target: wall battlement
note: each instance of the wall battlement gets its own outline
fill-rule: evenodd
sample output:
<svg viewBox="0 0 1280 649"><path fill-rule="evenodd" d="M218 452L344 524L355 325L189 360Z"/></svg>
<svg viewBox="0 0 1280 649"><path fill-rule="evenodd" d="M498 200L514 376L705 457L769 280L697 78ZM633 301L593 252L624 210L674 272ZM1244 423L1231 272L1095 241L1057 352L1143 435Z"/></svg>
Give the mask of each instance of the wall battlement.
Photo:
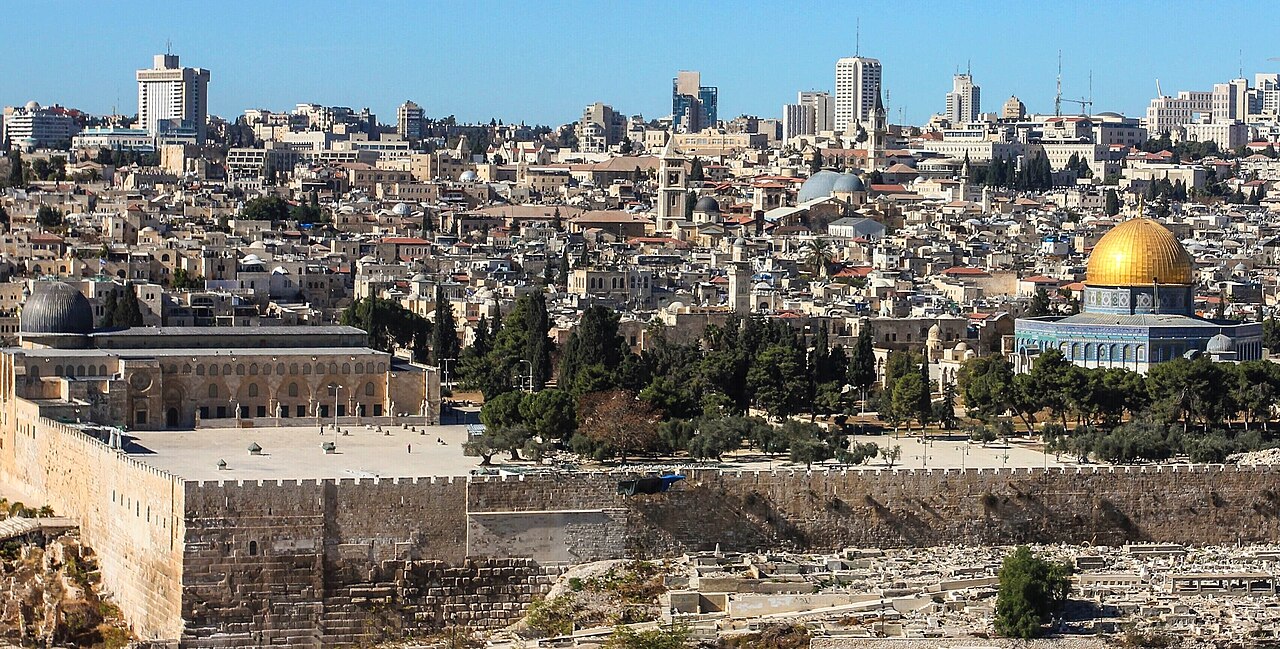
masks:
<svg viewBox="0 0 1280 649"><path fill-rule="evenodd" d="M829 551L851 546L1002 545L1036 541L1114 545L1136 542L1203 544L1271 542L1280 537L1280 467L1221 465L1100 466L1036 468L915 468L857 467L759 470L669 467L687 476L665 493L629 496L617 494L617 481L652 475L652 471L612 470L593 472L374 478L187 481L122 453L73 427L49 420L20 418L4 451L6 475L80 521L86 538L102 556L103 578L142 635L199 647L253 645L350 646L404 633L429 631L455 619L488 626L510 623L569 563L612 558L650 558L711 549Z"/></svg>

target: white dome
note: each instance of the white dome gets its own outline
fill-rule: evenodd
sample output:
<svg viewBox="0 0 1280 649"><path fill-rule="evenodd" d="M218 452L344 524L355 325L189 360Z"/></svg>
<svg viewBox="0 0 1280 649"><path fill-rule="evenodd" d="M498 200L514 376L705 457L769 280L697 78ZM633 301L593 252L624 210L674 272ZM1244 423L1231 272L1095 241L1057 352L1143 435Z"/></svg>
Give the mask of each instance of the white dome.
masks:
<svg viewBox="0 0 1280 649"><path fill-rule="evenodd" d="M33 100L26 103L25 106L26 110L32 111L40 109L40 104Z"/></svg>
<svg viewBox="0 0 1280 649"><path fill-rule="evenodd" d="M459 175L459 182L474 182L478 181L478 176L475 171L468 170Z"/></svg>
<svg viewBox="0 0 1280 649"><path fill-rule="evenodd" d="M1229 337L1220 333L1210 338L1207 345L1207 351L1210 353L1220 353L1234 351L1235 346L1233 340Z"/></svg>
<svg viewBox="0 0 1280 649"><path fill-rule="evenodd" d="M392 213L398 216L408 216L410 213L410 209L408 205L402 202L395 204L392 209Z"/></svg>

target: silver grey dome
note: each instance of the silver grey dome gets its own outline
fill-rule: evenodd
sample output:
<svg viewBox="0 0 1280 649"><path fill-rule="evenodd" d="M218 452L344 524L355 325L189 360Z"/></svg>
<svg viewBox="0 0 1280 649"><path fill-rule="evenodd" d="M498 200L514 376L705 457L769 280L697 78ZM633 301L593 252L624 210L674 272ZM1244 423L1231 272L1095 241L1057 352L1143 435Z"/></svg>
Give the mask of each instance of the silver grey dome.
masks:
<svg viewBox="0 0 1280 649"><path fill-rule="evenodd" d="M1235 346L1233 340L1229 337L1220 333L1208 339L1207 348L1207 352L1212 353L1221 353L1235 351Z"/></svg>
<svg viewBox="0 0 1280 649"><path fill-rule="evenodd" d="M59 281L39 281L34 284L32 293L23 306L20 316L20 332L27 333L83 334L93 333L94 325L93 307L87 298L75 287Z"/></svg>
<svg viewBox="0 0 1280 649"><path fill-rule="evenodd" d="M816 199L825 197L830 195L835 182L841 174L830 170L821 170L814 174L801 185L797 195L797 201L801 203Z"/></svg>
<svg viewBox="0 0 1280 649"><path fill-rule="evenodd" d="M708 213L719 213L721 210L720 206L716 199L710 196L702 196L695 204L693 211Z"/></svg>
<svg viewBox="0 0 1280 649"><path fill-rule="evenodd" d="M843 193L860 192L865 191L865 185L861 178L855 174L851 173L846 173L840 175L833 184L832 193Z"/></svg>

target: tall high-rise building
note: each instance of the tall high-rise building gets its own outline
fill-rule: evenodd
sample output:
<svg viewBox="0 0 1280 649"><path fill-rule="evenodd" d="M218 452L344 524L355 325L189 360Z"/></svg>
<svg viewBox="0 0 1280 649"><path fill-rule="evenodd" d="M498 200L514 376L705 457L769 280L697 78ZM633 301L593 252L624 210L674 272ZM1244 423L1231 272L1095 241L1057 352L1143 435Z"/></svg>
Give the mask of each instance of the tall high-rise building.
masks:
<svg viewBox="0 0 1280 649"><path fill-rule="evenodd" d="M835 117L834 130L847 132L868 121L872 116L877 100L881 93L882 67L878 59L856 56L839 59L836 64L836 92L834 113Z"/></svg>
<svg viewBox="0 0 1280 649"><path fill-rule="evenodd" d="M693 133L716 125L718 118L718 87L701 86L700 73L696 71L679 71L673 80L672 109L673 128L678 132Z"/></svg>
<svg viewBox="0 0 1280 649"><path fill-rule="evenodd" d="M417 141L422 139L425 119L425 111L413 101L408 100L397 108L397 132L402 139L410 141Z"/></svg>
<svg viewBox="0 0 1280 649"><path fill-rule="evenodd" d="M154 137L171 127L194 129L197 135L197 141L202 143L206 135L208 109L207 86L210 79L210 72L204 69L179 67L179 55L161 54L154 57L153 68L137 70L136 75L138 86L138 127L145 129Z"/></svg>
<svg viewBox="0 0 1280 649"><path fill-rule="evenodd" d="M816 134L815 119L815 111L813 105L795 104L787 104L783 106L783 136L785 140L804 135L812 135Z"/></svg>
<svg viewBox="0 0 1280 649"><path fill-rule="evenodd" d="M1249 79L1233 79L1225 83L1213 83L1213 120L1218 121L1245 120L1249 111Z"/></svg>
<svg viewBox="0 0 1280 649"><path fill-rule="evenodd" d="M981 112L980 87L973 83L972 77L969 73L953 75L953 91L946 94L946 116L953 126L977 121Z"/></svg>
<svg viewBox="0 0 1280 649"><path fill-rule="evenodd" d="M814 110L814 133L833 130L835 121L834 112L834 100L828 92L822 91L803 91L798 94L798 104L812 106Z"/></svg>

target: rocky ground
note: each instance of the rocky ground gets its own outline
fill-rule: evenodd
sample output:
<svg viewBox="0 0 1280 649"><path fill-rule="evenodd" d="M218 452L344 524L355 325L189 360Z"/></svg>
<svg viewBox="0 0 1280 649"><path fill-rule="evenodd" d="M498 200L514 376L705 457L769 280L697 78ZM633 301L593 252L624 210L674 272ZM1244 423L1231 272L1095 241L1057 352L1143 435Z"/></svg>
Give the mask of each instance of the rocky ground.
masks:
<svg viewBox="0 0 1280 649"><path fill-rule="evenodd" d="M16 540L0 543L0 641L22 646L122 648L128 646L133 639L118 609L100 595L97 565L91 550L81 544L78 535L73 531L44 543L26 543Z"/></svg>

